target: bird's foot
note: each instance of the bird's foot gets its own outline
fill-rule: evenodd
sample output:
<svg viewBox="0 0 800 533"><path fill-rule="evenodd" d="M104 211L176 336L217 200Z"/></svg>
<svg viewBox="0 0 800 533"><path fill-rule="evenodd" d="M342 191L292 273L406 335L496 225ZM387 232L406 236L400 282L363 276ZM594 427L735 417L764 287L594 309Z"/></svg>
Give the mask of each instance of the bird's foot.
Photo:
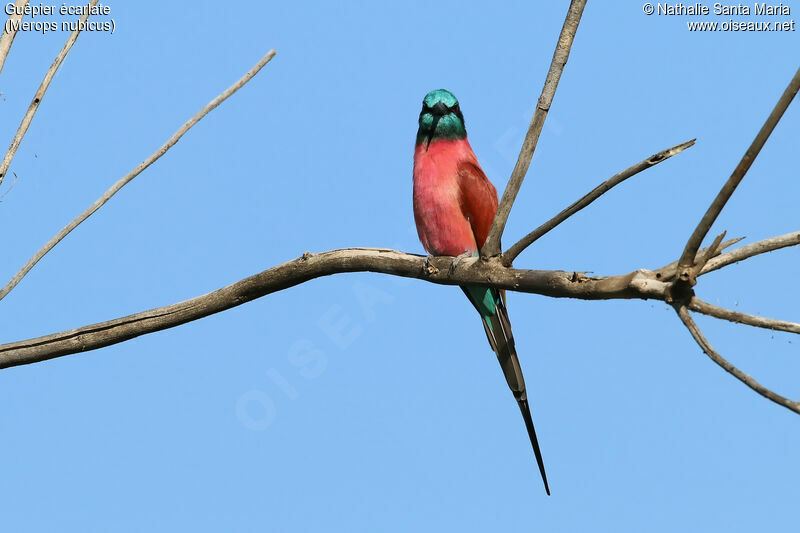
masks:
<svg viewBox="0 0 800 533"><path fill-rule="evenodd" d="M429 254L424 260L423 269L428 275L432 275L438 273L438 268L431 264L431 259L432 261L433 256Z"/></svg>
<svg viewBox="0 0 800 533"><path fill-rule="evenodd" d="M454 258L449 268L449 275L452 276L457 266L463 259L468 258L473 256L473 252L468 250Z"/></svg>

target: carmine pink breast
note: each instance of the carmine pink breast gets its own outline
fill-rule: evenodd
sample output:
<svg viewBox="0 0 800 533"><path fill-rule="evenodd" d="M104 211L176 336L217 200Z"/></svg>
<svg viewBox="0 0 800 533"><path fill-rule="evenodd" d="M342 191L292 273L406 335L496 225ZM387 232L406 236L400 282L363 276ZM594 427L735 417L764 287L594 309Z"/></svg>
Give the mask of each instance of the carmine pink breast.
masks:
<svg viewBox="0 0 800 533"><path fill-rule="evenodd" d="M455 140L437 140L432 142L426 151L425 145L417 145L415 149L413 176L413 204L416 225L421 242L427 251L434 255L445 255L456 256L468 251L474 252L478 250L472 228L462 209L462 193L460 189L459 164L469 162L478 165L477 159L466 138Z"/></svg>

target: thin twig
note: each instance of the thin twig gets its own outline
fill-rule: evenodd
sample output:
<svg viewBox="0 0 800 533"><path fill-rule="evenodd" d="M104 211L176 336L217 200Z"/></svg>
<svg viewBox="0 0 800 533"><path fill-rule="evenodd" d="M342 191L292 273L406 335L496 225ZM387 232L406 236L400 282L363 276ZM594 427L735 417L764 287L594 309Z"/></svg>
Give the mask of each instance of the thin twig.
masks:
<svg viewBox="0 0 800 533"><path fill-rule="evenodd" d="M20 124L8 150L0 164L0 184L1 184L19 147L48 88L56 72L64 60L66 56L76 41L86 20L87 20L92 9L87 9L85 13L81 16L80 21L77 27L70 35L66 42L46 73L29 106ZM88 5L94 7L98 2L98 0L92 0Z"/></svg>
<svg viewBox="0 0 800 533"><path fill-rule="evenodd" d="M593 202L606 192L629 178L673 156L694 145L695 139L688 141L657 153L646 159L620 172L599 185L594 189L562 211L557 215L531 232L511 247L503 255L504 264L511 265L514 259L526 248L570 217Z"/></svg>
<svg viewBox="0 0 800 533"><path fill-rule="evenodd" d="M723 208L747 172L789 105L800 88L800 68L799 68L757 135L728 180L718 194L688 240L679 262L679 270L686 271L693 266L697 252L702 242Z"/></svg>
<svg viewBox="0 0 800 533"><path fill-rule="evenodd" d="M18 176L16 172L12 172L14 176L14 180L10 186L4 193L0 194L0 203L2 202L6 195L8 195L13 189L14 188L18 181Z"/></svg>
<svg viewBox="0 0 800 533"><path fill-rule="evenodd" d="M699 276L708 273L733 263L744 260L757 255L773 251L782 248L800 244L800 232L794 232L770 238L747 245L738 248L729 252L720 255L708 261L704 268L700 271Z"/></svg>
<svg viewBox="0 0 800 533"><path fill-rule="evenodd" d="M95 212L123 187L167 152L170 148L176 144L185 133L204 117L254 77L276 54L275 50L271 50L262 58L241 78L218 96L211 101L184 124L158 149L129 173L119 180L91 205L48 241L14 276L0 291L0 301L4 298L21 280L33 267L39 260L76 227Z"/></svg>
<svg viewBox="0 0 800 533"><path fill-rule="evenodd" d="M0 73L1 73L6 59L9 53L17 32L15 28L16 24L24 18L24 9L30 0L16 0L14 4L14 12L10 15L8 19L10 26L4 27L2 35L0 38Z"/></svg>
<svg viewBox="0 0 800 533"><path fill-rule="evenodd" d="M561 31L551 64L539 99L528 130L519 156L511 176L504 192L487 238L481 251L481 256L485 258L501 254L500 241L512 206L527 172L547 115L552 103L562 72L567 61L574 38L587 0L572 0Z"/></svg>
<svg viewBox="0 0 800 533"><path fill-rule="evenodd" d="M702 253L698 253L696 262L692 269L692 279L695 279L699 273L712 257L719 255L720 251L720 246L727 232L728 231L724 231L717 236L709 247L705 249Z"/></svg>
<svg viewBox="0 0 800 533"><path fill-rule="evenodd" d="M706 315L736 323L739 323L751 326L785 332L800 334L800 324L792 322L767 318L735 311L713 305L700 299L695 296L691 298L688 305L689 309Z"/></svg>
<svg viewBox="0 0 800 533"><path fill-rule="evenodd" d="M782 396L768 389L737 368L715 351L694 321L685 306L678 306L676 309L678 315L697 343L710 359L762 396L796 413L800 414L800 404Z"/></svg>

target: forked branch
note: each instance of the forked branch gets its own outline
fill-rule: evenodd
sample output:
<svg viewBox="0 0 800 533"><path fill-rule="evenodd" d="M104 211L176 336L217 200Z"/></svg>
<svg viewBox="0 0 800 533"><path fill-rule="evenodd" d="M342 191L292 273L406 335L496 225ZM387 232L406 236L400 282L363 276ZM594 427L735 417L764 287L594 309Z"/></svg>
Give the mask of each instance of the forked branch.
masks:
<svg viewBox="0 0 800 533"><path fill-rule="evenodd" d="M485 258L500 255L500 241L512 206L527 172L547 115L552 103L562 72L567 61L574 38L587 0L572 0L561 31L551 64L539 99L528 130L519 156L501 200L486 241L481 251L481 256Z"/></svg>
<svg viewBox="0 0 800 533"><path fill-rule="evenodd" d="M774 129L800 88L800 67L794 76L741 160L706 212L688 240L679 262L679 275L684 282L694 285L694 279L690 270L694 265L697 252L702 242L723 208L747 172Z"/></svg>
<svg viewBox="0 0 800 533"><path fill-rule="evenodd" d="M715 351L692 318L686 307L682 305L674 307L679 317L703 351L714 362L759 394L768 399L800 415L800 403L791 400L768 389L755 380L750 376L740 370Z"/></svg>
<svg viewBox="0 0 800 533"><path fill-rule="evenodd" d="M678 262L677 260L657 270L656 271L658 279L665 281L670 281L674 279L677 274ZM739 242L745 238L740 236L740 238L732 239L724 242L720 244L716 251L716 254L721 254L723 250ZM699 253L705 255L711 248L710 246L700 250ZM711 258L716 257L712 255Z"/></svg>
<svg viewBox="0 0 800 533"><path fill-rule="evenodd" d="M426 266L426 257L385 249L355 248L308 254L207 294L182 302L109 321L30 340L0 345L0 368L32 363L70 354L92 350L124 341L145 334L177 326L242 304L265 295L292 287L318 277L347 272L375 272L425 280L437 284L460 285L466 284L489 285L516 291L536 293L554 297L566 297L594 300L644 298L663 299L669 284L657 281L650 271L638 271L619 276L591 278L577 272L507 269L497 261L485 261L475 258L464 259L451 271L454 258L433 257Z"/></svg>
<svg viewBox="0 0 800 533"><path fill-rule="evenodd" d="M699 273L701 275L717 270L731 264L762 254L783 248L800 244L800 232L793 232L770 238L747 245L741 247L713 258L709 260Z"/></svg>
<svg viewBox="0 0 800 533"><path fill-rule="evenodd" d="M562 211L557 215L528 234L510 248L507 252L503 253L503 262L506 266L510 266L515 258L530 245L573 215L593 202L606 192L631 177L673 156L694 145L695 139L688 141L657 153L642 161L618 173L599 185L594 189Z"/></svg>
<svg viewBox="0 0 800 533"><path fill-rule="evenodd" d="M418 279L437 284L454 285L475 284L559 298L572 298L588 300L629 299L652 299L666 301L671 283L660 280L656 271L640 270L617 276L590 277L580 272L512 269L505 267L497 260L463 259L452 269L455 258L435 257L426 262L426 257L386 249L366 248L350 248L314 254L308 254L207 294L186 301L101 323L23 341L0 345L0 368L38 362L57 357L97 349L149 333L173 327L220 312L274 292L280 291L319 277L348 272L372 272ZM697 310L716 316L716 311L698 306ZM790 328L772 328L796 332Z"/></svg>

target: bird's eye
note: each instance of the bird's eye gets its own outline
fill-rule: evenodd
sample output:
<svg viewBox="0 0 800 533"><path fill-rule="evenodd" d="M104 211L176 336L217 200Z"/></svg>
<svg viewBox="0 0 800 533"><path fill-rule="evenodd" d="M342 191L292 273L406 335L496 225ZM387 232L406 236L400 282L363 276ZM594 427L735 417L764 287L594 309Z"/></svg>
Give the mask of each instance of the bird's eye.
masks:
<svg viewBox="0 0 800 533"><path fill-rule="evenodd" d="M460 112L460 107L458 103L451 108L451 109L454 113L459 114Z"/></svg>

